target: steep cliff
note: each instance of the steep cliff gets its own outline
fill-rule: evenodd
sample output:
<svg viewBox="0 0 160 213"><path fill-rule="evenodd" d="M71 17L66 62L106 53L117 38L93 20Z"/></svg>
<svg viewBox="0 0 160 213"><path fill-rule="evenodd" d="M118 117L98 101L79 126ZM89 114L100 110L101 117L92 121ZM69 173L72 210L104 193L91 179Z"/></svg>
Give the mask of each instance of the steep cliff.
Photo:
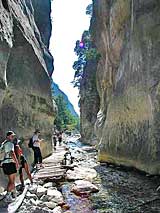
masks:
<svg viewBox="0 0 160 213"><path fill-rule="evenodd" d="M81 135L81 139L84 143L91 144L93 144L92 145L97 143L97 140L96 135L94 129L94 125L96 121L98 110L99 112L99 97L98 92L96 86L96 76L97 64L97 60L90 60L86 65L84 70L81 82L80 89L80 125Z"/></svg>
<svg viewBox="0 0 160 213"><path fill-rule="evenodd" d="M2 0L0 3L0 79L0 135L1 139L5 137L5 132L10 129L14 130L19 137L23 137L25 141L31 136L35 128L41 128L43 137L47 141L42 146L44 156L45 155L49 155L51 148L51 139L50 141L51 132L54 116L54 109L51 94L50 77L53 71L53 59L48 50L51 31L51 21L50 17L51 7L51 0L22 0ZM26 148L26 156L30 151ZM25 142L23 147L26 147Z"/></svg>
<svg viewBox="0 0 160 213"><path fill-rule="evenodd" d="M93 0L93 4L94 10L91 24L92 36L98 51L102 56L98 64L96 72L96 86L100 99L100 109L97 115L96 128L96 133L100 142L99 155L99 160L128 166L132 166L150 173L160 174L160 119L160 76L159 72L160 68L159 58L160 54L160 3L156 0L115 0L111 1L103 0Z"/></svg>
<svg viewBox="0 0 160 213"><path fill-rule="evenodd" d="M75 118L79 118L78 114L77 113L74 108L74 107L68 98L68 97L59 87L56 83L52 81L51 87L52 85L52 90L53 94L51 94L55 97L59 96L63 96L63 98L66 104L67 108L70 112Z"/></svg>

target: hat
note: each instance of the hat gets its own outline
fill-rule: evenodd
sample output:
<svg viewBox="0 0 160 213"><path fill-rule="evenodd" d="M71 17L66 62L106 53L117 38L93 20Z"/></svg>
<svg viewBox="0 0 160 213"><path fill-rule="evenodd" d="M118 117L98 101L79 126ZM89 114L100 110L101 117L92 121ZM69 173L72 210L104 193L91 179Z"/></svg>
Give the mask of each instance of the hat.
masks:
<svg viewBox="0 0 160 213"><path fill-rule="evenodd" d="M12 131L8 131L6 134L6 136L15 135L13 136L17 135Z"/></svg>
<svg viewBox="0 0 160 213"><path fill-rule="evenodd" d="M34 133L36 134L41 132L40 131L39 129L38 129L36 129Z"/></svg>

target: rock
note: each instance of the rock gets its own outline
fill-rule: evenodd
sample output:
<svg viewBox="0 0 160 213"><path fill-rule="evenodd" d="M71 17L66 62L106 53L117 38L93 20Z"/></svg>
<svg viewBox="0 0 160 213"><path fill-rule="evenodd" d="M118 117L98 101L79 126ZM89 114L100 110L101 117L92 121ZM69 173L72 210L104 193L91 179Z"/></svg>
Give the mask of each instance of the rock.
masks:
<svg viewBox="0 0 160 213"><path fill-rule="evenodd" d="M72 187L71 191L75 193L76 195L80 195L84 193L88 193L88 194L93 192L97 192L99 191L98 187L91 183L91 182L84 180L77 180L79 181L75 181L74 185Z"/></svg>
<svg viewBox="0 0 160 213"><path fill-rule="evenodd" d="M49 182L45 184L44 183L43 187L48 188L49 188L53 187L53 183L51 182Z"/></svg>
<svg viewBox="0 0 160 213"><path fill-rule="evenodd" d="M100 143L99 146L99 153L98 157L100 162L107 162L119 165L123 165L129 167L133 167L151 174L160 174L159 153L159 149L160 133L159 129L160 121L159 117L160 111L160 90L159 75L160 65L159 61L160 53L160 43L159 41L160 31L157 27L157 19L159 20L160 9L159 5L159 1L153 0L131 1L117 0L112 4L108 1L96 1L93 5L94 12L91 23L91 28L92 36L99 60L92 60L87 63L81 80L80 91L81 124L82 130L81 129L82 140L87 143L92 143L93 137L96 137ZM151 43L149 50L148 43Z"/></svg>
<svg viewBox="0 0 160 213"><path fill-rule="evenodd" d="M47 189L42 186L38 186L37 191L36 193L38 197L40 197L46 194L47 193Z"/></svg>
<svg viewBox="0 0 160 213"><path fill-rule="evenodd" d="M4 187L0 186L0 194L4 192L5 188L4 190Z"/></svg>
<svg viewBox="0 0 160 213"><path fill-rule="evenodd" d="M69 210L70 208L71 207L67 204L63 204L65 205L62 205L62 209L65 211Z"/></svg>
<svg viewBox="0 0 160 213"><path fill-rule="evenodd" d="M66 179L71 180L78 180L83 179L92 181L97 175L97 173L95 169L93 169L82 167L75 167L73 171L72 170L68 170L66 175Z"/></svg>
<svg viewBox="0 0 160 213"><path fill-rule="evenodd" d="M61 208L62 207L57 206L59 207L54 208L52 212L53 213L62 213L63 212Z"/></svg>
<svg viewBox="0 0 160 213"><path fill-rule="evenodd" d="M38 199L37 195L35 194L33 194L28 191L26 195L26 197L30 199L33 198L34 200Z"/></svg>
<svg viewBox="0 0 160 213"><path fill-rule="evenodd" d="M44 202L48 202L48 196L46 195L44 195L39 199Z"/></svg>
<svg viewBox="0 0 160 213"><path fill-rule="evenodd" d="M49 201L56 202L54 203L63 204L64 202L64 200L61 192L57 191L59 190L48 189L47 192L47 196L49 197Z"/></svg>
<svg viewBox="0 0 160 213"><path fill-rule="evenodd" d="M30 203L35 206L37 206L37 204L36 199L35 201L32 197L30 200Z"/></svg>
<svg viewBox="0 0 160 213"><path fill-rule="evenodd" d="M45 205L50 209L54 209L57 205L58 204L51 201L49 202L44 202Z"/></svg>
<svg viewBox="0 0 160 213"><path fill-rule="evenodd" d="M38 186L35 184L32 185L28 188L30 189L28 189L30 193L35 194L36 194Z"/></svg>
<svg viewBox="0 0 160 213"><path fill-rule="evenodd" d="M52 126L55 115L55 110L56 106L54 105L51 93L50 80L53 70L53 58L49 50L49 42L51 34L51 0L46 1L42 0L34 1L36 0L12 1L4 0L0 2L0 9L1 13L0 20L0 56L0 123L6 125L1 125L0 134L0 141L4 137L7 130L13 127L15 132L19 134L19 136L25 138L24 153L27 153L27 159L30 165L32 159L33 151L28 149L27 145L29 138L33 133L33 129L37 126L42 130L44 138L47 140L43 145L43 155L44 157L48 155L52 152L52 147L51 140L49 139L52 134ZM0 172L0 180L2 181L6 179Z"/></svg>

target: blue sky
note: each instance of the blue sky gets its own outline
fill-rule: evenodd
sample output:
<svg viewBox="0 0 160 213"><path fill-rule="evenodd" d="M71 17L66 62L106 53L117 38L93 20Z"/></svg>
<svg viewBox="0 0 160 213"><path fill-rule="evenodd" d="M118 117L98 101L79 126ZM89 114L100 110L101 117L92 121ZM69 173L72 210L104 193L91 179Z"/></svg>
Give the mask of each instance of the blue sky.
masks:
<svg viewBox="0 0 160 213"><path fill-rule="evenodd" d="M74 49L76 40L81 39L81 36L84 30L89 29L90 17L85 14L86 8L93 0L53 0L52 5L52 23L53 27L51 40L50 43L50 50L53 55L54 59L54 67L55 67L53 75L53 79L59 86L61 90L62 90L68 95L69 99L74 106L76 111L79 112L78 103L78 89L74 88L70 82L74 79L74 71L72 67L73 63L77 58L74 52Z"/></svg>

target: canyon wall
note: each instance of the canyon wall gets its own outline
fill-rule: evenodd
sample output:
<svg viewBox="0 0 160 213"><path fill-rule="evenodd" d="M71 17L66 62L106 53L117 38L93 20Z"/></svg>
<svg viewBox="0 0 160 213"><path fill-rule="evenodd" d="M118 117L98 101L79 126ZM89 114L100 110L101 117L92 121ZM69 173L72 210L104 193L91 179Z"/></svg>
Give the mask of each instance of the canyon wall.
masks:
<svg viewBox="0 0 160 213"><path fill-rule="evenodd" d="M43 137L45 141L42 145L43 157L51 153L51 134L54 117L54 108L51 93L50 77L53 71L53 58L48 50L51 33L51 19L50 15L51 11L51 0L18 0L1 0L0 3L0 82L0 137L2 141L5 136L6 131L11 130L15 131L18 137L21 137L23 142L22 146L23 146L26 155L31 161L32 157L32 153L27 146L28 138L31 137L35 128L40 128Z"/></svg>
<svg viewBox="0 0 160 213"><path fill-rule="evenodd" d="M160 64L159 60L160 52L160 2L156 0L114 0L110 1L106 0L93 0L93 16L91 22L91 28L92 38L97 49L101 56L96 69L96 84L91 85L97 89L100 100L99 111L96 116L96 121L92 126L95 130L98 139L99 147L99 160L101 161L135 167L141 170L154 174L160 174L160 82ZM92 117L92 109L90 113Z"/></svg>

